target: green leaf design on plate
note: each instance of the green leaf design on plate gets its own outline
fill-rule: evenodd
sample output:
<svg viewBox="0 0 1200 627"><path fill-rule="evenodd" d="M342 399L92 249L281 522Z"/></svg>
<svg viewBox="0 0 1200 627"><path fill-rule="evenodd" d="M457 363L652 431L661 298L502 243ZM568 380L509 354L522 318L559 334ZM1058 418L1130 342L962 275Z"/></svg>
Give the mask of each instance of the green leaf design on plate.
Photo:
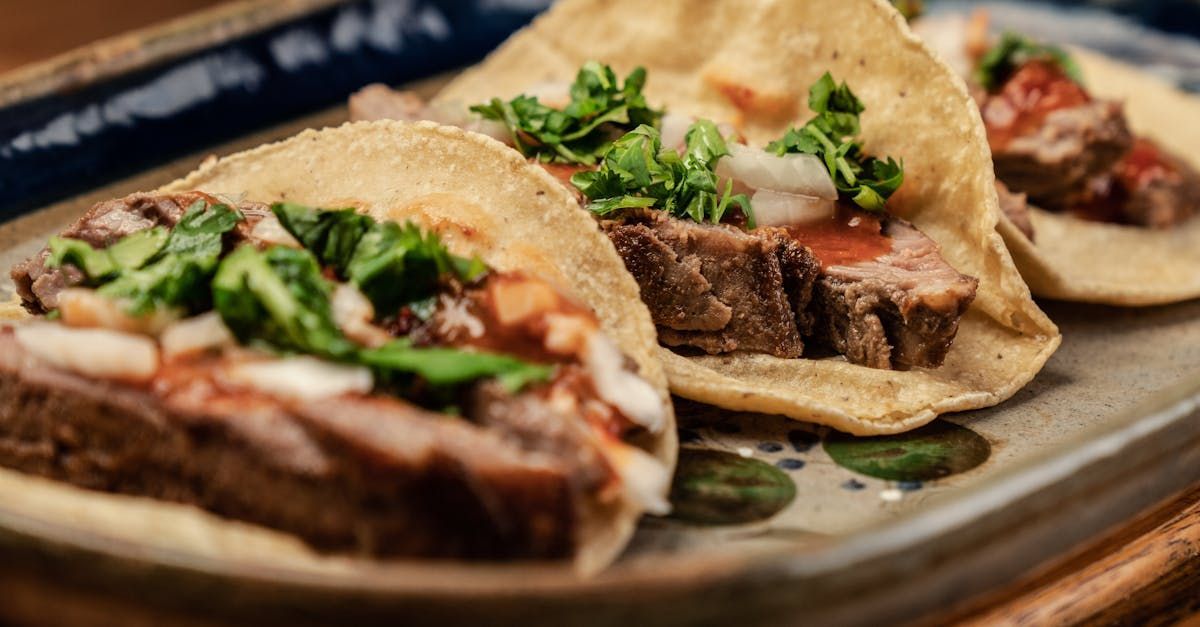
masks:
<svg viewBox="0 0 1200 627"><path fill-rule="evenodd" d="M763 461L725 452L705 449L683 448L681 452L671 493L673 518L702 525L728 525L759 521L775 515L795 499L796 486L786 473Z"/></svg>
<svg viewBox="0 0 1200 627"><path fill-rule="evenodd" d="M988 459L992 450L987 440L969 429L949 422L938 420L916 430L898 435L862 438L835 432L829 434L822 445L834 461L841 466L868 476L892 481L926 481L945 477L975 468Z"/></svg>

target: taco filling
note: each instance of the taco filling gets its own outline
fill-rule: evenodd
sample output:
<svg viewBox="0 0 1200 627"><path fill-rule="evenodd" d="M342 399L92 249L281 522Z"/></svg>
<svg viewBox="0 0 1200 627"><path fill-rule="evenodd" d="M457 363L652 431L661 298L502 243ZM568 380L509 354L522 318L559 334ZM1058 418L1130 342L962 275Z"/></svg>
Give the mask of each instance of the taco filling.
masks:
<svg viewBox="0 0 1200 627"><path fill-rule="evenodd" d="M481 260L453 256L436 236L413 225L377 220L350 209L326 211L288 203L269 206L190 193L136 195L99 204L12 273L24 305L41 318L0 328L0 464L91 488L182 502L298 535L318 548L386 555L493 558L561 558L576 555L597 512L623 507L662 514L670 472L635 443L663 430L668 420L656 389L639 377L590 312L538 278L487 268Z"/></svg>
<svg viewBox="0 0 1200 627"><path fill-rule="evenodd" d="M916 28L950 58L970 82L985 124L994 159L996 176L1007 188L1000 191L1002 207L1007 201L1015 224L1033 240L1035 236L1027 218L1021 218L1021 198L1014 198L1010 192L1024 196L1037 207L1087 220L1158 229L1172 228L1193 218L1200 203L1200 175L1183 160L1151 140L1131 132L1122 103L1094 97L1083 82L1082 74L1069 52L1008 32L994 43L988 36L987 13L977 12L965 27L952 21L923 20Z"/></svg>
<svg viewBox="0 0 1200 627"><path fill-rule="evenodd" d="M840 354L852 363L883 369L937 368L951 348L960 320L975 297L977 281L956 271L941 255L938 245L908 222L887 212L887 200L904 182L901 162L869 156L856 138L863 106L848 87L827 74L810 88L809 106L816 116L761 149L744 144L732 127L652 109L642 95L646 72L638 68L621 82L609 67L589 61L569 87L540 86L510 101L496 99L469 108L425 105L412 95L372 85L350 100L352 119L432 119L488 134L509 144L567 185L598 219L639 285L663 344L683 353L721 354L742 351L792 358Z"/></svg>

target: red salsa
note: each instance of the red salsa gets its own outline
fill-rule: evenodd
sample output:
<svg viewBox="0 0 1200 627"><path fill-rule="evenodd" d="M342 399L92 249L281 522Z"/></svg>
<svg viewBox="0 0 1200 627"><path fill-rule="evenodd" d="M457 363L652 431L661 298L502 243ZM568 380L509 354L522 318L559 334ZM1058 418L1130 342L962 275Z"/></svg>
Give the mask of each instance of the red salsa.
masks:
<svg viewBox="0 0 1200 627"><path fill-rule="evenodd" d="M822 221L786 227L787 231L801 244L810 248L824 268L873 260L891 251L891 239L882 233L882 223L879 217L866 212L839 204L838 210L832 218Z"/></svg>
<svg viewBox="0 0 1200 627"><path fill-rule="evenodd" d="M998 91L990 96L982 108L982 113L992 150L1001 150L1014 139L1028 134L1038 129L1049 114L1057 110L1076 107L1090 102L1091 98L1084 88L1067 76L1057 64L1043 61L1032 61L1019 68Z"/></svg>
<svg viewBox="0 0 1200 627"><path fill-rule="evenodd" d="M1077 217L1094 221L1119 223L1126 222L1125 207L1134 193L1158 181L1178 181L1179 174L1175 167L1166 160L1161 150L1153 141L1143 138L1138 138L1131 149L1114 168L1112 172L1089 182L1087 190L1070 204L1069 212Z"/></svg>

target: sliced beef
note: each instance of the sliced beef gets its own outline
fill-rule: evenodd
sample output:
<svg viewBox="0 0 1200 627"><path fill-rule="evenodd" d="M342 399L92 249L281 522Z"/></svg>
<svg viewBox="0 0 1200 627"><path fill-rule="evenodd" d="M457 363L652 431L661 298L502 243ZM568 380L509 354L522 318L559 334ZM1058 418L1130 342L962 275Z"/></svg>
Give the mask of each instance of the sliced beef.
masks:
<svg viewBox="0 0 1200 627"><path fill-rule="evenodd" d="M884 223L884 234L891 238L893 251L872 261L826 268L817 282L813 300L816 320L814 338L829 345L851 362L876 368L906 370L915 367L933 368L941 365L955 337L960 320L975 297L978 281L959 273L942 258L937 244L907 222L892 218Z"/></svg>
<svg viewBox="0 0 1200 627"><path fill-rule="evenodd" d="M638 284L658 328L660 341L670 347L695 347L714 354L743 350L788 358L801 357L807 344L825 346L843 355L852 363L887 369L940 366L956 334L959 320L974 299L977 281L957 272L942 258L937 244L906 222L890 218L882 226L893 250L872 261L822 269L811 251L782 230L765 228L747 232L725 225L713 226L667 217L663 212L649 211L602 223Z"/></svg>
<svg viewBox="0 0 1200 627"><path fill-rule="evenodd" d="M1013 192L1002 182L997 179L996 184L999 206L1004 215L1031 241L1035 239L1034 229L1030 213L1026 194Z"/></svg>
<svg viewBox="0 0 1200 627"><path fill-rule="evenodd" d="M291 404L260 395L223 391L190 371L161 376L150 389L91 380L48 367L27 355L9 332L0 329L0 465L90 488L192 504L216 513L296 534L319 548L385 555L479 558L556 558L570 555L575 547L581 489L600 482L597 462L581 455L577 437L543 401L529 393L514 397L489 386L479 389L469 415L479 423L426 411L390 397L343 397Z"/></svg>
<svg viewBox="0 0 1200 627"><path fill-rule="evenodd" d="M72 225L59 234L63 237L78 239L98 248L107 247L125 236L157 226L173 227L193 203L201 199L211 202L220 202L210 196L197 192L174 194L137 193L123 198L104 201L95 205ZM75 268L70 266L54 269L45 266L50 250L46 247L32 257L14 267L10 274L25 308L36 315L57 308L57 296L63 289L80 284L86 278ZM230 236L234 239L247 237L250 229L257 220L267 213L265 205L247 203L239 206L248 219Z"/></svg>
<svg viewBox="0 0 1200 627"><path fill-rule="evenodd" d="M543 397L533 394L511 394L499 382L491 381L477 385L471 392L466 415L479 424L504 434L515 442L524 450L541 452L559 458L573 486L582 491L596 491L611 477L607 461L593 443L589 428L584 421L565 419Z"/></svg>
<svg viewBox="0 0 1200 627"><path fill-rule="evenodd" d="M1178 180L1157 179L1146 185L1138 187L1129 195L1129 199L1123 208L1124 216L1129 223L1158 229L1171 228L1194 217L1200 208L1200 178L1194 170L1183 170Z"/></svg>
<svg viewBox="0 0 1200 627"><path fill-rule="evenodd" d="M1053 111L1032 131L1000 144L993 141L993 160L997 177L1015 192L1024 193L1037 205L1052 210L1062 209L1069 198L1083 189L1091 178L1109 171L1131 147L1133 140L1120 104L1109 101L1093 101L1080 106ZM993 100L984 103L983 114L987 121Z"/></svg>
<svg viewBox="0 0 1200 627"><path fill-rule="evenodd" d="M660 341L668 346L697 348L711 354L741 351L765 353L785 358L799 357L803 351L802 333L809 320L805 312L819 265L809 252L782 233L768 228L749 233L731 226L702 224L671 218L662 212L647 211L618 220L601 223L636 280L658 328Z"/></svg>

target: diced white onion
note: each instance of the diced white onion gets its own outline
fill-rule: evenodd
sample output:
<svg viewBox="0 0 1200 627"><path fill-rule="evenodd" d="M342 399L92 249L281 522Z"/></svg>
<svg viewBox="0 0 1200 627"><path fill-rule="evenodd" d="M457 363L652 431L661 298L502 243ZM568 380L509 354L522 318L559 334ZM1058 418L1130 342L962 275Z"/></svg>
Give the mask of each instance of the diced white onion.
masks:
<svg viewBox="0 0 1200 627"><path fill-rule="evenodd" d="M250 235L251 239L267 244L285 246L295 248L302 248L300 242L289 232L284 227L273 213L268 213L252 229Z"/></svg>
<svg viewBox="0 0 1200 627"><path fill-rule="evenodd" d="M682 153L686 148L686 133L693 121L691 117L675 113L666 113L661 120L661 141L664 148L674 149Z"/></svg>
<svg viewBox="0 0 1200 627"><path fill-rule="evenodd" d="M72 328L61 324L45 322L32 322L14 328L14 334L17 341L27 352L53 366L95 378L137 382L147 381L157 373L159 366L158 347L152 339L144 336L97 328Z"/></svg>
<svg viewBox="0 0 1200 627"><path fill-rule="evenodd" d="M596 331L596 326L593 320L585 316L554 313L545 316L546 330L543 343L548 351L562 355L576 355L582 353L588 340Z"/></svg>
<svg viewBox="0 0 1200 627"><path fill-rule="evenodd" d="M728 143L730 155L719 160L715 171L719 177L738 181L753 189L766 189L793 194L800 194L830 200L837 200L837 190L823 161L814 155L794 154L780 156L737 143Z"/></svg>
<svg viewBox="0 0 1200 627"><path fill-rule="evenodd" d="M670 486L671 474L659 460L641 449L615 440L606 439L601 442L601 447L607 459L622 480L628 498L641 507L644 511L653 515L667 515L671 509L667 496Z"/></svg>
<svg viewBox="0 0 1200 627"><path fill-rule="evenodd" d="M807 196L762 189L755 192L751 198L751 205L753 209L757 226L788 226L814 222L831 218L836 210L836 201Z"/></svg>
<svg viewBox="0 0 1200 627"><path fill-rule="evenodd" d="M156 335L179 318L178 313L172 310L156 309L144 315L134 316L126 313L124 303L102 296L92 289L84 288L69 288L62 291L58 297L59 310L63 324L73 327L109 329L129 333Z"/></svg>
<svg viewBox="0 0 1200 627"><path fill-rule="evenodd" d="M164 359L170 360L179 357L199 353L233 344L235 339L218 313L214 311L180 321L168 327L162 334L159 339Z"/></svg>
<svg viewBox="0 0 1200 627"><path fill-rule="evenodd" d="M336 323L346 336L368 347L379 347L393 338L383 329L373 324L375 314L372 303L355 287L345 284L339 284L335 290L331 300L332 313Z"/></svg>
<svg viewBox="0 0 1200 627"><path fill-rule="evenodd" d="M595 388L601 399L615 407L628 419L654 433L659 433L665 426L665 415L662 399L653 387L638 375L625 369L623 355L611 339L599 332L592 334L582 360L592 377Z"/></svg>
<svg viewBox="0 0 1200 627"><path fill-rule="evenodd" d="M307 401L339 396L352 393L366 394L373 389L373 376L368 368L333 363L306 356L297 357L248 362L229 366L224 371L225 378L236 385L251 388L269 395L290 399Z"/></svg>

